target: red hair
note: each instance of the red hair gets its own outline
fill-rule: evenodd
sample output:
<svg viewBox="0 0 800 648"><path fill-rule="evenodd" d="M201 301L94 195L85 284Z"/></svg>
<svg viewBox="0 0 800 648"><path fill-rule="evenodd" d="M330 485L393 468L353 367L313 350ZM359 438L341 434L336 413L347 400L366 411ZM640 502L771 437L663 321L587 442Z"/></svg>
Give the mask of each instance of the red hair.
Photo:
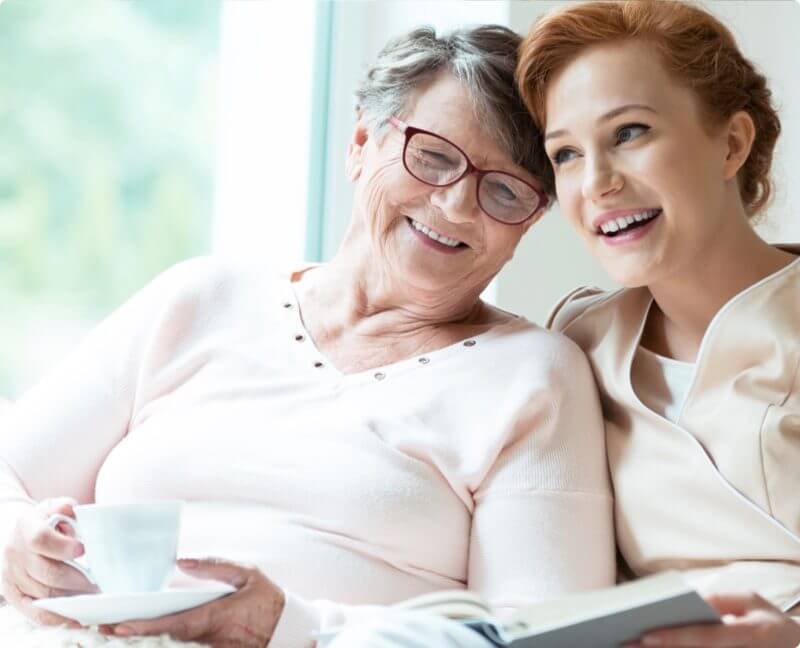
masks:
<svg viewBox="0 0 800 648"><path fill-rule="evenodd" d="M543 131L546 119L545 98L548 85L553 76L584 50L598 44L631 39L645 40L657 49L669 73L681 83L692 89L698 97L706 126L710 130L739 111L747 111L755 124L756 136L748 158L738 173L740 195L748 214L755 214L765 206L772 192L770 171L775 144L781 129L780 120L773 106L766 79L740 52L732 34L720 21L703 9L679 0L626 0L621 2L601 1L572 5L543 17L534 24L521 46L517 74L519 88L526 105Z"/></svg>

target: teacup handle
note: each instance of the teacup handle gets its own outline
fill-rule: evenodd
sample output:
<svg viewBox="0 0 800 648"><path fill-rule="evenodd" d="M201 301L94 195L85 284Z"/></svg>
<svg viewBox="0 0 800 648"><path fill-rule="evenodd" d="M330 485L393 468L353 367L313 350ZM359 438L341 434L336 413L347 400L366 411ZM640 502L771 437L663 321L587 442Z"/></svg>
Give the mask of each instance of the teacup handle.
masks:
<svg viewBox="0 0 800 648"><path fill-rule="evenodd" d="M74 519L61 514L52 514L47 521L47 525L52 529L56 530L59 523L64 523L71 527L75 532L77 537L80 539L80 533L77 521ZM89 569L76 561L67 559L62 561L66 564L81 572L87 579L91 583L95 585L97 584Z"/></svg>

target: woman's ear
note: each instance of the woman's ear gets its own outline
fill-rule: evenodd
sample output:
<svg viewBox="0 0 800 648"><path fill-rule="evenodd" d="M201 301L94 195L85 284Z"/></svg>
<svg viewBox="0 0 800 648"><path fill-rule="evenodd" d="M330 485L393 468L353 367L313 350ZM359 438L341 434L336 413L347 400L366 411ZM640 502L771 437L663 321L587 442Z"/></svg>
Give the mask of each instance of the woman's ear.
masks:
<svg viewBox="0 0 800 648"><path fill-rule="evenodd" d="M366 122L363 118L359 118L356 124L350 141L348 145L345 166L345 171L348 178L353 182L359 178L363 167L363 158L367 142L369 138L369 133Z"/></svg>
<svg viewBox="0 0 800 648"><path fill-rule="evenodd" d="M756 134L756 129L752 117L745 111L739 111L730 118L727 129L727 155L724 162L724 176L727 181L734 178L746 161L751 151Z"/></svg>

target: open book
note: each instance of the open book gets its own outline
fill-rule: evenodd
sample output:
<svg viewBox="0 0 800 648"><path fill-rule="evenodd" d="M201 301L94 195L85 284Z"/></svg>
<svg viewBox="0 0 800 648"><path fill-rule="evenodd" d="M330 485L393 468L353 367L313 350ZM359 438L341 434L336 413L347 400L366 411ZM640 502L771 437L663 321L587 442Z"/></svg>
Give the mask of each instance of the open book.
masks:
<svg viewBox="0 0 800 648"><path fill-rule="evenodd" d="M665 572L610 588L580 593L522 608L500 621L479 595L465 591L445 591L426 594L399 604L395 607L437 614L461 621L481 633L496 645L517 648L614 648L636 639L647 631L661 627L691 624L720 622L719 614L676 572Z"/></svg>

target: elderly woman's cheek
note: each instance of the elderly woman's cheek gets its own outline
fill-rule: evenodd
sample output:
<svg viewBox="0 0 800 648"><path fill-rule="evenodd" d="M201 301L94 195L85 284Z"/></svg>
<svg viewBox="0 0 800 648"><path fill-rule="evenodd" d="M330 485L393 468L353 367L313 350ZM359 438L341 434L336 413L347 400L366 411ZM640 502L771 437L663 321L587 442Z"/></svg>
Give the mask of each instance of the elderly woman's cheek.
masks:
<svg viewBox="0 0 800 648"><path fill-rule="evenodd" d="M405 178L398 178L394 168L388 165L380 168L372 175L365 189L364 200L366 211L366 217L374 222L382 229L386 229L400 214L400 207L409 192L405 186Z"/></svg>
<svg viewBox="0 0 800 648"><path fill-rule="evenodd" d="M370 222L370 230L380 238L384 238L390 230L396 226L396 222L400 213L398 204L379 186L370 187L366 196L366 217Z"/></svg>

